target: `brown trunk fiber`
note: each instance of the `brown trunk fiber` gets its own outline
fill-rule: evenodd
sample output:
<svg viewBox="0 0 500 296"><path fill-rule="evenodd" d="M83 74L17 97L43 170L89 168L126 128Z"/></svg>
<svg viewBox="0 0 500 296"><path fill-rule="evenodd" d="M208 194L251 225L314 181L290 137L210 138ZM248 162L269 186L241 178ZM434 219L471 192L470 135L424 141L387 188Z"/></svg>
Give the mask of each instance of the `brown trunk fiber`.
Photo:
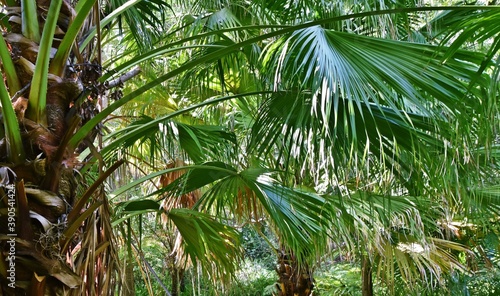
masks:
<svg viewBox="0 0 500 296"><path fill-rule="evenodd" d="M362 259L362 295L365 296L373 296L373 291L372 272L372 268L370 260L367 256L363 256Z"/></svg>

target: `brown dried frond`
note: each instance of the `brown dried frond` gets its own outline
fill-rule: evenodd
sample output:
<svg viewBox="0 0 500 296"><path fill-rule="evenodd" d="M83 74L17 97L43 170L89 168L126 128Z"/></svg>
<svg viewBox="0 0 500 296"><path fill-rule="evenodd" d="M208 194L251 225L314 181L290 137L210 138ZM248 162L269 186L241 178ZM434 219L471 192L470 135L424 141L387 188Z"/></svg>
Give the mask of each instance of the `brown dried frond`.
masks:
<svg viewBox="0 0 500 296"><path fill-rule="evenodd" d="M19 121L22 121L24 118L25 112L28 106L28 99L21 96L13 103L13 107L15 111L17 117Z"/></svg>
<svg viewBox="0 0 500 296"><path fill-rule="evenodd" d="M169 261L172 263L171 268L182 271L182 273L189 264L190 266L189 259L186 255L182 246L182 237L178 231L165 214L162 214L161 219L164 225L171 228L173 236L169 239L169 243L172 247L169 257ZM174 196L168 192L164 194L161 206L167 211L174 208L192 208L199 199L201 195L201 190L196 190L180 196ZM183 170L178 170L162 175L160 178L160 187L164 188L182 176L187 171ZM166 165L166 169L186 166L186 163L181 159L177 159Z"/></svg>
<svg viewBox="0 0 500 296"><path fill-rule="evenodd" d="M78 247L81 250L77 253L74 261L75 271L84 280L80 288L72 290L69 295L82 295L82 291L86 291L84 295L114 295L119 271L119 262L113 230L112 231L109 203L103 192L99 196L102 203L86 220L83 228L81 241Z"/></svg>
<svg viewBox="0 0 500 296"><path fill-rule="evenodd" d="M259 223L262 219L263 211L262 206L258 199L256 195L248 186L244 188L239 188L237 194L236 201L233 206L234 206L234 212L239 220L238 222L247 221L251 221L251 223ZM249 222L245 222L246 225Z"/></svg>
<svg viewBox="0 0 500 296"><path fill-rule="evenodd" d="M162 207L167 211L173 208L192 208L199 199L201 195L201 190L196 190L191 192L184 194L180 196L173 196L169 193L165 193L163 197ZM178 170L162 175L160 178L160 187L164 188L166 187L179 178L187 171L184 170ZM181 159L176 159L170 163L166 165L166 169L179 167L186 166L186 163Z"/></svg>

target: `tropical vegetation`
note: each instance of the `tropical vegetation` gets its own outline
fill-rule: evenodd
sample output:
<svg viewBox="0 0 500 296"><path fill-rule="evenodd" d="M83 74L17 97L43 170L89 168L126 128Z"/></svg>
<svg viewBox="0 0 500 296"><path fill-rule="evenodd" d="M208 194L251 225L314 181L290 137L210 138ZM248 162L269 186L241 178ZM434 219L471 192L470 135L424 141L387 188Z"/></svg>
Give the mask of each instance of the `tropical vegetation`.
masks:
<svg viewBox="0 0 500 296"><path fill-rule="evenodd" d="M394 295L413 293L429 295L465 289L475 273L498 269L500 200L497 98L499 94L500 7L494 2L359 1L286 0L268 1L55 0L51 1L2 0L0 54L3 78L0 87L1 116L0 133L0 245L1 294L9 295L134 295L138 293L180 295L190 275L193 294L203 295L201 283L229 296L252 253L247 241L249 229L266 244L275 260L276 283L261 292L280 296L322 294L321 280L315 281L315 273L324 262L334 264L357 262L362 295L373 295L376 289Z"/></svg>

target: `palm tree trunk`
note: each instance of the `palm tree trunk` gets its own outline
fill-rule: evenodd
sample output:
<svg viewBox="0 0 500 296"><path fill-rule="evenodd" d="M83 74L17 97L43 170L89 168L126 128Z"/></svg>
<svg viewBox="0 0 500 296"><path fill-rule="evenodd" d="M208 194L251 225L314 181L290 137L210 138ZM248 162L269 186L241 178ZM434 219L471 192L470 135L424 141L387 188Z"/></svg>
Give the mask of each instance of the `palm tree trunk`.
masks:
<svg viewBox="0 0 500 296"><path fill-rule="evenodd" d="M136 295L136 293L134 283L134 270L133 272L134 263L132 262L127 262L127 265L125 271L124 278L127 280L123 283L122 294L124 296L131 296Z"/></svg>
<svg viewBox="0 0 500 296"><path fill-rule="evenodd" d="M173 296L177 296L181 295L181 292L184 291L184 274L185 270L181 267L173 266L170 270L171 275L172 287L171 295Z"/></svg>
<svg viewBox="0 0 500 296"><path fill-rule="evenodd" d="M103 194L96 194L98 186L81 202L76 202L77 180L75 172L80 166L77 156L65 145L79 124L76 103L83 92L82 73L67 72L60 76L53 74L49 75L46 93L46 101L41 120L28 116L32 107L28 98L39 96L44 97L39 93L31 93L34 72L43 48L59 47L59 42L35 42L25 35L21 20L39 23L39 28L45 28L46 16L52 1L37 0L32 2L14 3L13 12L19 9L23 12L12 17L11 29L3 35L9 50L21 88L13 97L13 104L20 129L25 159L20 164L12 165L4 152L10 143L0 131L0 175L6 170L17 177L10 179L0 178L0 196L10 195L12 204L0 203L0 236L15 236L11 252L8 239L0 239L0 259L3 263L10 252L14 254L10 257L14 267L13 280L7 283L2 280L0 286L0 295L84 295L84 287L101 295L113 290L113 271L115 254L113 250L112 234L107 202ZM70 0L63 0L57 23L58 29L54 35L59 39L64 35L75 14ZM3 221L8 210L14 213L10 230L4 228ZM85 216L86 220L80 219L90 199L96 203ZM26 17L26 6L34 3L31 17ZM4 274L10 266L0 263L0 273ZM93 246L80 244L83 239ZM70 65L73 60L67 60L62 65ZM100 248L97 256L96 248Z"/></svg>
<svg viewBox="0 0 500 296"><path fill-rule="evenodd" d="M373 296L373 289L372 272L372 268L370 260L366 255L362 255L362 269L361 267L362 275L362 295L365 296Z"/></svg>
<svg viewBox="0 0 500 296"><path fill-rule="evenodd" d="M277 268L277 272L279 277L278 282L276 285L278 290L278 296L310 296L314 286L312 272L309 267L305 264L300 265L295 256L286 250L282 249L279 253Z"/></svg>

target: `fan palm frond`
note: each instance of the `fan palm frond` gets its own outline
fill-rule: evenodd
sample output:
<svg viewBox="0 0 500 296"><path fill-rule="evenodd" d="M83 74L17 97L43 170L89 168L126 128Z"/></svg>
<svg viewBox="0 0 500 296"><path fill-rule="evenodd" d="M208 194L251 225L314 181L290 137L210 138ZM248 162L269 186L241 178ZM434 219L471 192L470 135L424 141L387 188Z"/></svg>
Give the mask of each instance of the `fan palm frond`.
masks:
<svg viewBox="0 0 500 296"><path fill-rule="evenodd" d="M125 29L131 33L140 49L141 50L150 50L149 46L157 42L158 40L168 28L164 27L169 24L167 21L174 12L169 4L163 1L152 0L150 1L139 1L124 12L118 19L118 29L121 31ZM125 0L110 0L105 7L104 15L108 15L120 7L127 3ZM123 18L125 22L121 22ZM128 25L125 27L125 23Z"/></svg>
<svg viewBox="0 0 500 296"><path fill-rule="evenodd" d="M313 193L285 187L276 182L268 171L260 168L250 168L239 172L235 169L223 163L207 163L200 166L187 167L188 171L180 178L167 187L175 196L212 184L200 198L195 207L199 210L211 210L221 217L225 217L228 208L232 214L236 219L250 220L258 223L263 218L267 217L278 230L278 234L286 245L297 257L299 262L307 258L314 258L320 249L326 242L326 237L323 228L327 226L331 212L325 205L323 198Z"/></svg>
<svg viewBox="0 0 500 296"><path fill-rule="evenodd" d="M322 108L314 111L325 119L328 114L329 106L341 98L352 102L352 105L359 108L360 104L371 102L393 108L411 104L420 114L429 114L428 102L438 102L453 110L461 105L460 101L465 95L467 90L462 80L469 81L476 75L474 69L482 62L483 54L471 52L458 52L449 63L441 63L444 52L433 46L366 37L328 30L316 26L296 31L268 47L264 53L264 64L269 80L277 91L294 87L311 90L314 99L322 102ZM403 51L393 51L398 47ZM401 102L402 96L405 101Z"/></svg>
<svg viewBox="0 0 500 296"><path fill-rule="evenodd" d="M188 209L178 208L172 208L167 211L163 210L159 203L151 200L137 199L118 204L119 212L124 217L119 217L113 223L114 226L118 225L130 218L134 216L142 215L148 212L155 212L166 216L166 218L174 224L182 239L178 241L182 246L183 251L190 257L179 258L183 265L189 264L186 260L190 260L194 265L201 264L205 272L212 277L213 281L220 280L227 280L234 274L237 264L242 257L242 252L239 241L240 237L238 232L233 228L218 221L209 215Z"/></svg>
<svg viewBox="0 0 500 296"><path fill-rule="evenodd" d="M185 245L184 250L190 257L193 264L200 263L207 274L214 276L213 281L227 279L234 274L238 262L241 260L242 254L239 243L239 233L234 229L217 221L213 218L205 214L199 212L186 209L173 209L168 212L168 217L175 225L179 231Z"/></svg>
<svg viewBox="0 0 500 296"><path fill-rule="evenodd" d="M442 151L445 147L439 137L447 133L446 123L437 135L429 117L406 112L406 119L397 111L374 104L362 105L357 109L340 100L330 111L331 117L327 123L312 114L313 102L308 93L279 92L267 98L259 109L259 114L252 128L249 150L262 155L269 155L275 159L278 165L286 167L290 164L294 164L300 167L300 173L304 175L314 175L316 180L322 176L331 176L336 173L341 178L348 175L349 162L353 168L363 163L368 163L371 158L389 168L399 172L401 177L409 175L413 169L412 162L416 167L424 159Z"/></svg>

